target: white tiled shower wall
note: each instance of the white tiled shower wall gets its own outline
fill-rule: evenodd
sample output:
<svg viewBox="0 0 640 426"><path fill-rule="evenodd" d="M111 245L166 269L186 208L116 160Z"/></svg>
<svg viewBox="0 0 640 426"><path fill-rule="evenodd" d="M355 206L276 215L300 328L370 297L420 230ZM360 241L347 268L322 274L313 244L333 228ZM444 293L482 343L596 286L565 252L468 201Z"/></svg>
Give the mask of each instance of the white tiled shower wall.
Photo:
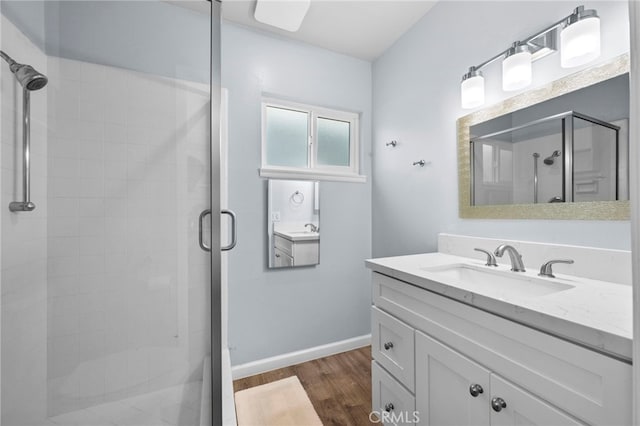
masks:
<svg viewBox="0 0 640 426"><path fill-rule="evenodd" d="M209 259L197 246L197 216L208 205L209 109L209 85L47 56L2 16L2 49L48 75L49 85L32 95L32 199L38 208L32 213L10 213L6 206L21 194L21 92L4 63L0 72L2 88L2 191L0 211L2 232L2 424L33 425L50 416L186 382L201 380L202 363L209 346Z"/></svg>
<svg viewBox="0 0 640 426"><path fill-rule="evenodd" d="M46 415L47 303L47 153L48 147L46 142L47 116L46 111L48 92L47 87L31 94L31 197L37 208L32 212L11 213L8 209L9 202L22 198L22 90L4 61L0 65L2 130L0 148L2 190L0 198L2 265L0 282L2 298L1 310L2 366L1 370L2 384L2 424L13 425L34 425ZM47 74L47 57L9 21L2 16L1 31L2 49L18 61L30 64L43 73Z"/></svg>
<svg viewBox="0 0 640 426"><path fill-rule="evenodd" d="M209 177L208 172L209 86L65 59L49 57L49 137L48 300L48 394L50 415L158 389L175 384L201 379L202 362L208 346L208 257L197 246L197 216L208 204Z"/></svg>

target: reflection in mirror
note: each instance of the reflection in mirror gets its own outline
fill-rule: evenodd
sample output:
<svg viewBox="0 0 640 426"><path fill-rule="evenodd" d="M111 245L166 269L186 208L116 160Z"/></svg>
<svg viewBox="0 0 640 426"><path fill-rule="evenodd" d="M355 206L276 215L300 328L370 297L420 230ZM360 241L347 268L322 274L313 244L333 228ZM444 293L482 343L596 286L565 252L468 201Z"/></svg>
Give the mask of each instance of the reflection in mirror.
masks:
<svg viewBox="0 0 640 426"><path fill-rule="evenodd" d="M307 181L279 180L268 180L268 240L269 268L280 268L315 265L319 263L319 251L320 229L319 215L320 211L319 198L319 182Z"/></svg>
<svg viewBox="0 0 640 426"><path fill-rule="evenodd" d="M491 205L628 200L628 131L629 109L629 77L627 73L472 126L469 130L471 166L471 205Z"/></svg>

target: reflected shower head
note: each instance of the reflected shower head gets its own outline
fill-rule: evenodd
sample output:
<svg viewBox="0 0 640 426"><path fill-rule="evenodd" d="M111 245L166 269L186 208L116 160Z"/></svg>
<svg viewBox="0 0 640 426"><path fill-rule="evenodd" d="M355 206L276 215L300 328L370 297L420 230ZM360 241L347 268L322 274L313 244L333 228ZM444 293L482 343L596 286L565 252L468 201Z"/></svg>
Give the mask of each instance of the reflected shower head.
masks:
<svg viewBox="0 0 640 426"><path fill-rule="evenodd" d="M548 157L543 160L545 165L550 165L554 164L554 159L560 156L561 155L561 151L557 150L553 152L551 156Z"/></svg>
<svg viewBox="0 0 640 426"><path fill-rule="evenodd" d="M48 80L46 76L35 70L32 66L18 63L5 53L0 50L0 56L9 64L11 72L15 75L18 81L26 90L33 91L41 89L47 84Z"/></svg>

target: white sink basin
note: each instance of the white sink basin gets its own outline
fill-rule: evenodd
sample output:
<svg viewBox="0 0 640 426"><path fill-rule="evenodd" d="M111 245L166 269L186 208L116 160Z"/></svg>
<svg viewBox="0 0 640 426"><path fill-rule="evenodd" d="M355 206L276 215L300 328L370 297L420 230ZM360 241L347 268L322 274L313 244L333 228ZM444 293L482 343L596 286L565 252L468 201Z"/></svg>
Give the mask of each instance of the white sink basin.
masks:
<svg viewBox="0 0 640 426"><path fill-rule="evenodd" d="M560 282L554 279L540 278L518 272L494 270L466 264L452 264L434 267L420 268L424 271L431 273L443 283L454 282L471 291L503 299L510 298L537 297L559 292L574 288L572 285Z"/></svg>

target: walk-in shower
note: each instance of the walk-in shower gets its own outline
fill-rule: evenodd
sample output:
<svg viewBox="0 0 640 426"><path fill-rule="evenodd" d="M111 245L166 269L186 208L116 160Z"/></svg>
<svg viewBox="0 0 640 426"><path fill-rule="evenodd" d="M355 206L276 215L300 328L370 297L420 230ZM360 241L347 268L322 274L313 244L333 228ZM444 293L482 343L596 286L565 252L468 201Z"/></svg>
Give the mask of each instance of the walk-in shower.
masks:
<svg viewBox="0 0 640 426"><path fill-rule="evenodd" d="M9 64L9 68L23 88L23 93L22 122L23 128L22 132L23 138L23 167L22 171L23 181L22 183L23 201L13 201L8 205L11 212L28 211L33 211L36 206L30 199L30 113L30 92L42 89L47 84L48 80L45 75L35 70L32 66L25 64L21 64L17 62L3 51L0 49L0 56Z"/></svg>
<svg viewBox="0 0 640 426"><path fill-rule="evenodd" d="M220 220L206 220L204 239L213 252L203 252L198 245L198 215L202 210L220 211L219 143L220 77L220 3L203 0L186 2L120 0L116 1L1 0L0 5L0 156L2 163L0 194L0 274L2 303L0 307L0 424L15 426L82 425L166 425L195 426L221 424L221 391L220 322L212 328L212 318L221 318Z"/></svg>

